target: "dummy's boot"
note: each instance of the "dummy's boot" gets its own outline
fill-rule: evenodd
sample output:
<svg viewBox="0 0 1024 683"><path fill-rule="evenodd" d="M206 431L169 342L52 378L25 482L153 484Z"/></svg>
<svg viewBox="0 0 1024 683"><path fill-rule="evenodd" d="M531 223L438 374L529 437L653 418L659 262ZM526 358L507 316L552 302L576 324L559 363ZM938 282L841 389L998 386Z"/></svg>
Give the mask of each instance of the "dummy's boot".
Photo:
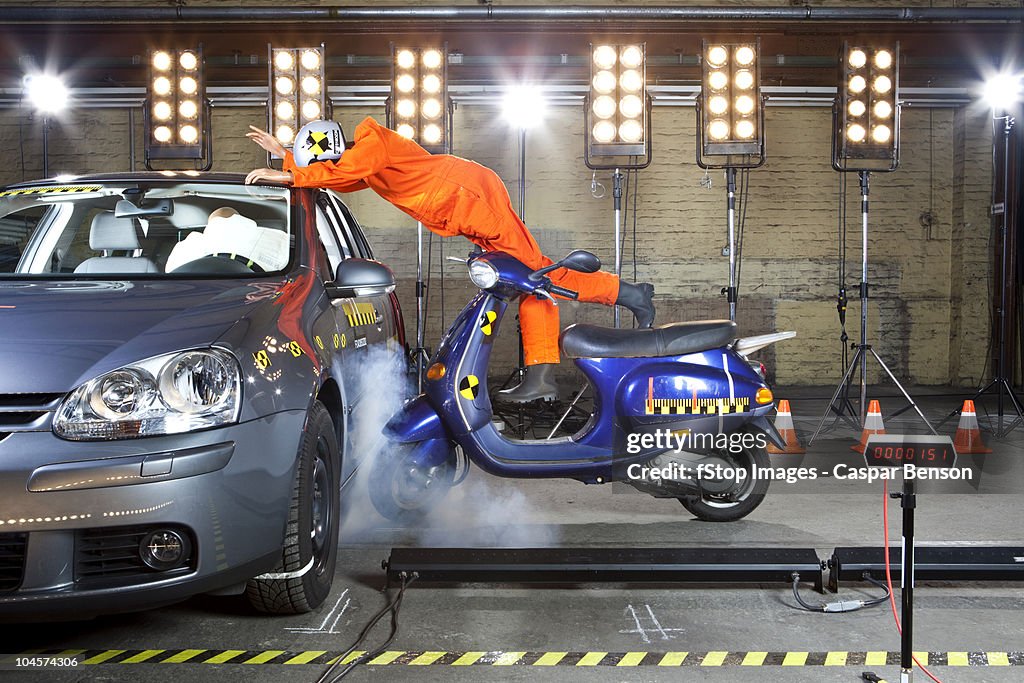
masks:
<svg viewBox="0 0 1024 683"><path fill-rule="evenodd" d="M557 398L557 389L555 381L555 371L558 365L554 363L542 363L526 367L522 382L514 388L499 391L497 396L499 400L508 402L525 403L537 400L553 400Z"/></svg>
<svg viewBox="0 0 1024 683"><path fill-rule="evenodd" d="M618 297L615 303L629 309L635 316L639 328L650 328L654 322L655 314L655 307L653 303L654 288L652 284L644 283L636 284L620 281Z"/></svg>

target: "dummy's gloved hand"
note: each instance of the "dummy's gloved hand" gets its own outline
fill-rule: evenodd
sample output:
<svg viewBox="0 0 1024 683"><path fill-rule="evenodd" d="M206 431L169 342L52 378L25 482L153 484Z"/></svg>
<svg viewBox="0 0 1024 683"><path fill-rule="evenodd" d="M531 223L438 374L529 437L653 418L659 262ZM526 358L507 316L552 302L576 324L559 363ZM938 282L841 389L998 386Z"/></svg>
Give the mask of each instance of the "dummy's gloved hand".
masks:
<svg viewBox="0 0 1024 683"><path fill-rule="evenodd" d="M291 172L278 170L270 168L258 168L250 172L245 179L245 184L253 184L263 182L270 182L277 183L292 184L293 178Z"/></svg>
<svg viewBox="0 0 1024 683"><path fill-rule="evenodd" d="M285 147L271 134L254 126L250 125L250 132L246 133L246 137L253 141L258 145L268 152L280 158L284 158L287 151Z"/></svg>

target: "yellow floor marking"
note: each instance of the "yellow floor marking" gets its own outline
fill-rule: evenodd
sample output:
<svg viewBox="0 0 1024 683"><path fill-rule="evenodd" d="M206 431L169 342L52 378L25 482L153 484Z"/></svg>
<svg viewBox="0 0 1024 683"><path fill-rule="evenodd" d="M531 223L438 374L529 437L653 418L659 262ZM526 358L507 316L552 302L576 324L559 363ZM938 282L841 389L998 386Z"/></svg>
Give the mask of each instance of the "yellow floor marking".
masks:
<svg viewBox="0 0 1024 683"><path fill-rule="evenodd" d="M597 666L607 653L605 652L588 652L577 662L576 666Z"/></svg>
<svg viewBox="0 0 1024 683"><path fill-rule="evenodd" d="M828 652L824 664L826 666L846 666L848 652L838 652Z"/></svg>
<svg viewBox="0 0 1024 683"><path fill-rule="evenodd" d="M678 666L682 664L688 656L689 652L666 652L658 665L661 666Z"/></svg>
<svg viewBox="0 0 1024 683"><path fill-rule="evenodd" d="M534 666L553 666L558 664L567 654L567 652L545 652L534 664Z"/></svg>
<svg viewBox="0 0 1024 683"><path fill-rule="evenodd" d="M913 655L921 665L927 666L929 664L928 657L928 652L914 652Z"/></svg>
<svg viewBox="0 0 1024 683"><path fill-rule="evenodd" d="M344 661L340 662L340 665L342 665L350 663L356 659L366 654L366 651L354 651L345 657ZM338 661L341 656L340 655L333 658L325 664L329 665L333 664Z"/></svg>
<svg viewBox="0 0 1024 683"><path fill-rule="evenodd" d="M808 656L808 652L787 652L782 662L782 666L803 666L806 662Z"/></svg>
<svg viewBox="0 0 1024 683"><path fill-rule="evenodd" d="M445 655L447 652L439 651L434 651L430 652L425 652L409 662L409 665L416 666L429 665L436 661Z"/></svg>
<svg viewBox="0 0 1024 683"><path fill-rule="evenodd" d="M245 664L263 664L284 653L286 651L276 650L268 650L257 655L243 662Z"/></svg>
<svg viewBox="0 0 1024 683"><path fill-rule="evenodd" d="M636 666L640 664L646 655L646 652L631 652L625 654L616 666Z"/></svg>
<svg viewBox="0 0 1024 683"><path fill-rule="evenodd" d="M947 652L947 666L969 666L968 652Z"/></svg>
<svg viewBox="0 0 1024 683"><path fill-rule="evenodd" d="M86 660L81 664L87 665L100 664L109 660L123 653L125 650L108 650Z"/></svg>
<svg viewBox="0 0 1024 683"><path fill-rule="evenodd" d="M525 651L521 652L504 652L491 664L495 666L505 666L512 665L519 661L526 653Z"/></svg>
<svg viewBox="0 0 1024 683"><path fill-rule="evenodd" d="M480 652L466 652L451 664L454 666L465 666L472 665L487 653L482 651Z"/></svg>
<svg viewBox="0 0 1024 683"><path fill-rule="evenodd" d="M988 665L993 666L1008 666L1010 665L1007 652L987 652Z"/></svg>
<svg viewBox="0 0 1024 683"><path fill-rule="evenodd" d="M161 663L183 663L193 658L206 651L205 649L188 649L164 659Z"/></svg>
<svg viewBox="0 0 1024 683"><path fill-rule="evenodd" d="M284 662L285 665L301 664L305 664L328 652L326 651L306 651Z"/></svg>
<svg viewBox="0 0 1024 683"><path fill-rule="evenodd" d="M725 658L729 653L725 651L713 651L706 654L701 663L702 666L721 666L723 663Z"/></svg>
<svg viewBox="0 0 1024 683"><path fill-rule="evenodd" d="M865 665L872 666L881 666L886 665L887 657L888 652L871 651L873 652L866 652Z"/></svg>
<svg viewBox="0 0 1024 683"><path fill-rule="evenodd" d="M406 651L387 651L366 663L372 665L384 665L389 664L402 655Z"/></svg>
<svg viewBox="0 0 1024 683"><path fill-rule="evenodd" d="M742 666L758 666L762 665L767 656L767 652L748 652L742 662Z"/></svg>
<svg viewBox="0 0 1024 683"><path fill-rule="evenodd" d="M121 664L131 664L143 662L165 651L161 649L159 650L145 650L122 661Z"/></svg>
<svg viewBox="0 0 1024 683"><path fill-rule="evenodd" d="M220 664L225 663L245 653L245 651L239 650L226 650L204 661L205 664Z"/></svg>

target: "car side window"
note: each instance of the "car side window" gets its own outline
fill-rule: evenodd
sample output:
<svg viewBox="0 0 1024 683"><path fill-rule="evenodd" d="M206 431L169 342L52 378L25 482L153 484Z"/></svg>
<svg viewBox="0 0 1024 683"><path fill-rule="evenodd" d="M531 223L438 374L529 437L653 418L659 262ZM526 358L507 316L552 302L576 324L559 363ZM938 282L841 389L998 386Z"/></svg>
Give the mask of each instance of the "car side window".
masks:
<svg viewBox="0 0 1024 683"><path fill-rule="evenodd" d="M352 256L352 252L344 242L340 242L336 227L330 217L331 210L324 196L320 195L317 200L316 207L316 224L319 238L327 255L332 273L336 272L342 261Z"/></svg>
<svg viewBox="0 0 1024 683"><path fill-rule="evenodd" d="M338 197L334 196L332 203L336 208L337 214L339 218L339 223L343 226L346 236L353 248L354 252L359 254L361 257L372 259L373 255L372 250L367 242L357 221L347 206Z"/></svg>

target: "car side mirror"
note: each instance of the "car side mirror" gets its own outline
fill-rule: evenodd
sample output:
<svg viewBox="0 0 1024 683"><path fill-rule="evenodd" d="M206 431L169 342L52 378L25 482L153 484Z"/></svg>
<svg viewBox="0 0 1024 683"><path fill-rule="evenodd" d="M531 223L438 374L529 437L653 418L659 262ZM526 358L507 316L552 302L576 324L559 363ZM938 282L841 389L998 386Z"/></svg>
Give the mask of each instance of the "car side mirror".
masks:
<svg viewBox="0 0 1024 683"><path fill-rule="evenodd" d="M394 275L390 268L378 261L359 258L351 258L342 262L338 267L334 282L326 284L326 288L329 298L345 298L388 294L394 290L396 283Z"/></svg>
<svg viewBox="0 0 1024 683"><path fill-rule="evenodd" d="M570 270L585 273L593 273L599 271L602 265L600 260L596 255L584 250L574 250L561 260L561 266Z"/></svg>

